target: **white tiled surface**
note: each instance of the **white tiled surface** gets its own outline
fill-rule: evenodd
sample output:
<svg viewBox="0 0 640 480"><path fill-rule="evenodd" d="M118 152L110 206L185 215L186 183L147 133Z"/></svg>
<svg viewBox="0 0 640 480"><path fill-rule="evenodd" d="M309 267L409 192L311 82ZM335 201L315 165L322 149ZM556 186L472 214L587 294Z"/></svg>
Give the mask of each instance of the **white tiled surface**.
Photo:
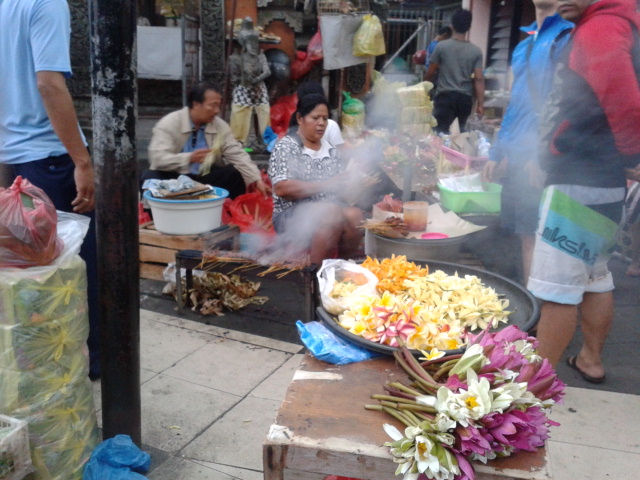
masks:
<svg viewBox="0 0 640 480"><path fill-rule="evenodd" d="M141 315L141 380L143 445L166 452L166 456L154 455L154 461L161 462L147 477L151 480L262 480L262 443L302 356L298 345L226 330L183 319L142 310ZM640 403L637 396L568 387L564 404L556 406L551 417L562 425L552 429L552 438L548 444L553 480L639 480L640 475ZM99 408L99 382L94 382L97 404Z"/></svg>

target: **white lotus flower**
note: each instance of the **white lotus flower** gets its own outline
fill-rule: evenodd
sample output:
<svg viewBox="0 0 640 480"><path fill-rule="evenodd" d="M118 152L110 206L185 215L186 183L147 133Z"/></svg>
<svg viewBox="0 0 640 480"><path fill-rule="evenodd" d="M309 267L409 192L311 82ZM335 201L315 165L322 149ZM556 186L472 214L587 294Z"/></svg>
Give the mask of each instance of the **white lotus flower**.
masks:
<svg viewBox="0 0 640 480"><path fill-rule="evenodd" d="M493 398L491 407L491 411L499 412L501 413L512 405L516 401L520 399L527 391L527 383L505 383L496 388L491 391Z"/></svg>
<svg viewBox="0 0 640 480"><path fill-rule="evenodd" d="M462 390L458 393L454 393L445 387L441 387L437 393L437 397L436 410L449 416L463 426L469 426L469 419L478 420L492 411L492 397L488 380L484 377L479 379L476 373L471 369L466 370L467 384L467 390Z"/></svg>

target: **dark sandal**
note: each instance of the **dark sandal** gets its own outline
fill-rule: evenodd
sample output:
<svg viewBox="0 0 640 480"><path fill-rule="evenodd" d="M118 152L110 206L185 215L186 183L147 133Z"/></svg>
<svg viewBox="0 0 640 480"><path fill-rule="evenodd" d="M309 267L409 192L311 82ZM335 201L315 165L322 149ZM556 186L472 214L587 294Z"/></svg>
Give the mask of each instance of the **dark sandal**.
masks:
<svg viewBox="0 0 640 480"><path fill-rule="evenodd" d="M604 382L606 377L605 376L599 377L595 377L591 376L580 369L577 365L576 360L576 356L570 357L566 360L567 365L579 373L585 381L595 384L600 384Z"/></svg>

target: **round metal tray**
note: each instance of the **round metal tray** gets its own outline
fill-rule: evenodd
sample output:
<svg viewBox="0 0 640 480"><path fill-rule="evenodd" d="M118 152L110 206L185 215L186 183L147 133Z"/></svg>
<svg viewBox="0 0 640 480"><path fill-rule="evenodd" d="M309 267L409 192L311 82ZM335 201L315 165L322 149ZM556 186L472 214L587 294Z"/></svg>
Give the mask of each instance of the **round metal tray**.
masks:
<svg viewBox="0 0 640 480"><path fill-rule="evenodd" d="M458 264L438 261L419 261L412 259L410 260L428 266L430 273L440 269L447 274L452 275L456 273L460 276L469 275L474 275L481 279L484 285L493 288L496 292L509 300L509 311L513 312L508 317L508 322L497 327L498 330L509 325L515 325L524 331L530 332L537 324L540 313L537 301L533 295L521 285L503 276L483 270ZM338 324L335 317L327 312L323 307L317 307L317 313L319 318L327 327L339 336L345 339L370 350L385 354L392 355L397 348L369 341L348 331ZM449 355L459 353L463 350L447 350L444 354ZM414 355L420 355L419 351L413 350Z"/></svg>
<svg viewBox="0 0 640 480"><path fill-rule="evenodd" d="M473 236L476 232L466 235L441 239L394 238L387 237L371 232L368 229L365 233L365 251L367 255L378 258L386 258L394 255L403 255L416 261L426 262L436 258L442 261L453 261L457 260L461 246L468 237Z"/></svg>

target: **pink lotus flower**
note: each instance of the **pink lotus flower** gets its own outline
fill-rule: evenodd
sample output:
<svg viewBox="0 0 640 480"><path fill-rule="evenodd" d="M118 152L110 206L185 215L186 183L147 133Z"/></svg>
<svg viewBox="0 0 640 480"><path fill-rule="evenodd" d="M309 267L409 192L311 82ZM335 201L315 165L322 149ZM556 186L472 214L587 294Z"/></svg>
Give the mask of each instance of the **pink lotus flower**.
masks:
<svg viewBox="0 0 640 480"><path fill-rule="evenodd" d="M527 390L531 392L534 396L542 401L550 399L557 403L561 401L564 395L565 383L558 378L552 366L546 358L541 361L542 362L525 364L520 368L520 374L515 381L520 382L528 382Z"/></svg>
<svg viewBox="0 0 640 480"><path fill-rule="evenodd" d="M492 449L497 452L505 450L510 453L520 450L533 451L544 444L545 439L549 438L548 431L549 425L559 425L548 419L540 407L532 407L524 411L513 409L503 413L492 413L486 416L481 420L485 428L478 431L496 446ZM503 448L495 448L499 446Z"/></svg>
<svg viewBox="0 0 640 480"><path fill-rule="evenodd" d="M525 340L533 344L534 348L537 348L538 342L536 338L528 336L528 334L514 325L510 325L499 331L495 332L484 331L476 335L469 335L470 343L476 343L485 346L495 344L510 343L514 343L519 340Z"/></svg>
<svg viewBox="0 0 640 480"><path fill-rule="evenodd" d="M475 453L480 456L486 456L491 450L491 443L480 433L479 429L472 425L465 427L459 425L455 431L457 438L455 450L461 454L467 456Z"/></svg>
<svg viewBox="0 0 640 480"><path fill-rule="evenodd" d="M450 375L447 379L445 386L454 393L459 393L460 389L467 390L468 386L465 382L461 381L458 375Z"/></svg>

